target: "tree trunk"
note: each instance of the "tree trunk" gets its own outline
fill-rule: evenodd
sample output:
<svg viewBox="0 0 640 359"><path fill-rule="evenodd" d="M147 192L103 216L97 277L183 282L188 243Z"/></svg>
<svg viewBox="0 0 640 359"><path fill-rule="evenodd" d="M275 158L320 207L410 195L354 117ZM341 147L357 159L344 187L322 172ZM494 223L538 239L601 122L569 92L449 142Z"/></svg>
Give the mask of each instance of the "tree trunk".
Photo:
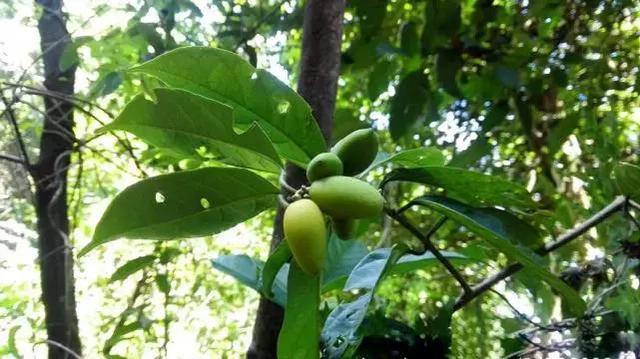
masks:
<svg viewBox="0 0 640 359"><path fill-rule="evenodd" d="M73 108L70 103L45 96L44 101L46 113L40 143L40 153L38 161L31 170L36 187L36 205L40 269L41 273L42 299L45 310L45 320L49 344L49 359L72 358L71 352L81 355L81 344L79 338L74 286L72 250L68 240L69 226L67 196L67 172L74 143L73 126ZM73 95L74 87L75 65L67 69L60 69L60 60L65 47L71 40L65 25L61 0L37 0L42 7L42 14L38 23L44 67L44 85L47 90L66 95Z"/></svg>
<svg viewBox="0 0 640 359"><path fill-rule="evenodd" d="M345 6L345 0L326 1L320 0L308 0L306 6L304 17L300 75L298 83L298 93L310 104L314 116L320 127L327 144L331 135L340 65L343 14ZM254 359L276 358L277 344L277 339L283 320L283 312L282 308L268 300L261 298L254 327L252 343L248 351L247 358ZM285 180L296 189L307 182L304 171L298 167L288 163L285 168ZM283 213L283 208L278 208L274 224L271 246L271 251L280 243L283 237L282 221Z"/></svg>

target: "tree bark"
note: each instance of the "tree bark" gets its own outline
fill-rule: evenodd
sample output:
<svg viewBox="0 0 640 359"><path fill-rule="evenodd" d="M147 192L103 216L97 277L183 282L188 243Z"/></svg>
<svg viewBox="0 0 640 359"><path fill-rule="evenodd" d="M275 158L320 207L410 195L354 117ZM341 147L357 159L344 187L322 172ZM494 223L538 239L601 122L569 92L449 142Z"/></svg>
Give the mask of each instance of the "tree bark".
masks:
<svg viewBox="0 0 640 359"><path fill-rule="evenodd" d="M80 356L81 350L76 309L73 269L73 257L68 238L69 230L67 195L67 172L74 143L73 124L73 106L68 102L44 96L44 102L46 114L40 141L40 152L38 160L31 170L36 189L35 203L37 218L39 261L41 273L42 299L45 310L45 320L49 344L49 359L72 358L70 351ZM64 49L71 41L64 19L61 0L38 0L37 3L42 6L42 14L38 22L38 28L41 39L42 58L44 65L44 86L47 90L66 95L74 95L75 66L65 69L60 69L60 60Z"/></svg>
<svg viewBox="0 0 640 359"><path fill-rule="evenodd" d="M320 0L308 0L306 6L304 16L300 74L298 84L298 93L310 104L315 119L319 125L326 142L329 143L333 122L337 88L337 81L339 77L343 20L345 5L345 0L326 1ZM261 297L254 326L252 342L246 357L261 359L276 358L278 334L282 325L283 317L283 308ZM285 181L296 189L307 182L303 169L288 163L285 167ZM283 237L282 220L284 209L279 207L275 218L271 246L271 252L281 242Z"/></svg>

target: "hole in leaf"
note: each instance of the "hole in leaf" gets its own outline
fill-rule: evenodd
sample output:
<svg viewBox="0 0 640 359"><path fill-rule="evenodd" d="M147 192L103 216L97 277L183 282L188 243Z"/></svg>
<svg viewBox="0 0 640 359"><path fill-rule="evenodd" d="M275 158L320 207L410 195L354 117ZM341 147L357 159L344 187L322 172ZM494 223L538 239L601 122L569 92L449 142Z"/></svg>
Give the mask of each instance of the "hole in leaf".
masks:
<svg viewBox="0 0 640 359"><path fill-rule="evenodd" d="M277 109L280 114L284 114L288 112L290 107L290 103L289 102L285 100L278 103L277 108Z"/></svg>
<svg viewBox="0 0 640 359"><path fill-rule="evenodd" d="M165 201L165 196L160 192L156 192L155 195L155 199L156 203L164 203Z"/></svg>
<svg viewBox="0 0 640 359"><path fill-rule="evenodd" d="M201 206L205 209L206 209L210 208L210 202L205 198L201 198L200 201Z"/></svg>
<svg viewBox="0 0 640 359"><path fill-rule="evenodd" d="M250 78L252 80L257 80L258 76L257 72L253 72Z"/></svg>

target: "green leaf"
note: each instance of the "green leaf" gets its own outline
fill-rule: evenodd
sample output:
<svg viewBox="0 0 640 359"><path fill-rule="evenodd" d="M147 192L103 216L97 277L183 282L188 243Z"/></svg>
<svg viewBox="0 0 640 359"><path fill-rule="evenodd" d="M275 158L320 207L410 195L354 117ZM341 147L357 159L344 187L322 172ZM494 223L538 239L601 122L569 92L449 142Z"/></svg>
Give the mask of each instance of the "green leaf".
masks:
<svg viewBox="0 0 640 359"><path fill-rule="evenodd" d="M439 47L445 45L450 42L450 39L458 32L461 22L461 8L459 0L428 0L425 8L426 12L425 17L425 23L422 34L422 44L423 54L433 53Z"/></svg>
<svg viewBox="0 0 640 359"><path fill-rule="evenodd" d="M166 240L189 237L200 237L215 234L242 222L275 205L278 189L265 179L247 170L236 168L203 168L198 170L185 171L162 175L143 180L127 188L116 196L106 210L97 225L92 241L79 252L80 257L99 245L123 237L134 239L149 239Z"/></svg>
<svg viewBox="0 0 640 359"><path fill-rule="evenodd" d="M435 148L431 147L422 147L419 148L407 150L388 156L376 158L373 164L367 169L365 173L375 168L385 164L390 163L406 168L414 168L432 166L445 166L446 159L442 153L442 152Z"/></svg>
<svg viewBox="0 0 640 359"><path fill-rule="evenodd" d="M236 116L236 126L246 130L255 121L261 126L270 138L281 156L299 165L305 166L312 157L327 149L320 130L311 113L311 108L297 93L264 70L257 70L238 55L221 49L198 47L185 47L168 52L130 70L143 73L156 77L171 87L180 88L223 103L233 108Z"/></svg>
<svg viewBox="0 0 640 359"><path fill-rule="evenodd" d="M343 286L354 267L369 253L362 241L356 240L341 240L336 235L332 235L329 239L327 250L326 262L323 273L323 278L322 293L339 288Z"/></svg>
<svg viewBox="0 0 640 359"><path fill-rule="evenodd" d="M488 154L489 154L493 147L488 141L486 137L482 136L483 137L478 138L465 150L454 155L448 165L452 167L456 167L463 168L470 166L474 164L483 157Z"/></svg>
<svg viewBox="0 0 640 359"><path fill-rule="evenodd" d="M161 148L179 158L195 155L204 148L218 160L229 164L277 173L281 170L280 160L272 144L260 127L255 124L242 134L237 134L233 128L233 109L223 104L182 90L159 88L154 91L156 102L145 99L143 95L136 96L113 122L106 126L101 130L122 130L130 132L156 147Z"/></svg>
<svg viewBox="0 0 640 359"><path fill-rule="evenodd" d="M535 275L546 282L559 293L566 302L574 315L579 317L585 311L586 305L577 292L542 266L534 254L526 247L539 242L539 233L531 226L505 211L492 208L475 208L448 198L430 196L425 196L413 201L433 209L461 224L485 240L492 246L503 253L512 260L518 262L528 269L531 274Z"/></svg>
<svg viewBox="0 0 640 359"><path fill-rule="evenodd" d="M272 287L278 273L283 266L291 259L292 255L291 251L285 239L276 248L273 253L269 256L264 266L262 273L262 286L261 291L265 297L269 298L273 297Z"/></svg>
<svg viewBox="0 0 640 359"><path fill-rule="evenodd" d="M419 55L420 51L420 39L418 33L418 28L416 22L409 22L402 25L400 36L400 40L402 50L410 57L414 56Z"/></svg>
<svg viewBox="0 0 640 359"><path fill-rule="evenodd" d="M520 84L520 78L517 69L511 68L503 64L497 64L493 66L494 76L499 80L501 84L508 88L512 89L516 89Z"/></svg>
<svg viewBox="0 0 640 359"><path fill-rule="evenodd" d="M407 134L410 129L415 126L424 115L426 107L431 98L431 94L429 86L428 77L421 71L417 71L409 74L399 82L395 96L391 99L390 108L389 130L394 140L396 140Z"/></svg>
<svg viewBox="0 0 640 359"><path fill-rule="evenodd" d="M155 262L156 256L152 255L148 255L133 259L127 262L121 266L114 272L109 281L111 282L123 280L142 269L151 265Z"/></svg>
<svg viewBox="0 0 640 359"><path fill-rule="evenodd" d="M364 128L369 128L365 122L361 121L358 117L359 113L357 109L349 108L338 108L335 113L334 118L334 122L332 132L332 139L331 143L334 144L347 135L356 130Z"/></svg>
<svg viewBox="0 0 640 359"><path fill-rule="evenodd" d="M311 276L303 272L296 263L291 261L287 285L288 289L283 325L278 338L277 355L278 359L310 359L319 358L319 335L320 317L319 313L320 295L319 276Z"/></svg>
<svg viewBox="0 0 640 359"><path fill-rule="evenodd" d="M74 39L73 38L73 42L67 43L64 48L61 55L58 67L61 72L65 72L72 67L77 65L79 62L79 57L76 51L82 46L93 40L93 38L88 36L82 36Z"/></svg>
<svg viewBox="0 0 640 359"><path fill-rule="evenodd" d="M634 330L640 326L640 312L637 311L640 306L640 293L628 285L627 285L619 289L617 294L606 299L605 303L605 307L618 313L629 325L631 330Z"/></svg>
<svg viewBox="0 0 640 359"><path fill-rule="evenodd" d="M362 334L359 330L366 316L376 288L383 278L387 275L391 268L408 249L403 245L396 245L390 251L387 247L372 252L362 259L354 269L349 277L345 290L362 289L366 292L353 302L340 304L330 313L325 322L322 332L322 338L325 345L325 356L329 359L347 357L355 351L362 340ZM384 265L371 266L370 262L380 262Z"/></svg>
<svg viewBox="0 0 640 359"><path fill-rule="evenodd" d="M550 154L555 154L561 147L572 132L576 129L579 123L580 118L577 113L572 113L565 118L561 120L558 124L551 129L549 134L547 137L547 144L548 150Z"/></svg>
<svg viewBox="0 0 640 359"><path fill-rule="evenodd" d="M137 320L127 324L121 324L117 325L111 335L106 341L103 348L103 353L107 358L112 358L115 356L110 355L110 351L113 346L119 342L125 339L125 335L126 335L135 331L144 329L141 322Z"/></svg>
<svg viewBox="0 0 640 359"><path fill-rule="evenodd" d="M462 66L462 60L458 54L450 50L441 50L436 57L436 78L440 87L446 91L446 92L455 97L461 97L462 95L457 84L457 74Z"/></svg>
<svg viewBox="0 0 640 359"><path fill-rule="evenodd" d="M623 162L616 165L614 169L615 182L618 188L623 195L631 197L635 199L640 199L640 167L632 164Z"/></svg>
<svg viewBox="0 0 640 359"><path fill-rule="evenodd" d="M123 80L123 76L121 72L117 71L113 71L106 74L102 80L101 91L101 95L105 96L115 91L119 87Z"/></svg>
<svg viewBox="0 0 640 359"><path fill-rule="evenodd" d="M223 255L211 261L213 267L226 274L231 276L242 284L254 290L260 294L263 287L261 275L263 273L264 263L258 259L252 258L246 255ZM273 296L269 299L279 305L284 307L286 303L286 281L288 270L288 263L280 270L273 283L272 288Z"/></svg>
<svg viewBox="0 0 640 359"><path fill-rule="evenodd" d="M453 167L429 166L420 168L402 169L396 169L389 173L383 180L380 186L382 187L387 183L393 181L409 181L444 188L449 196L473 205L512 207L528 209L536 208L536 204L531 200L530 195L524 187L501 178Z"/></svg>
<svg viewBox="0 0 640 359"><path fill-rule="evenodd" d="M169 293L171 288L170 285L167 274L157 274L155 277L155 281L158 288L162 293L167 294Z"/></svg>
<svg viewBox="0 0 640 359"><path fill-rule="evenodd" d="M386 91L392 79L395 69L394 63L387 60L383 60L376 65L370 75L368 84L367 89L367 93L371 101L375 101L379 96L381 94Z"/></svg>

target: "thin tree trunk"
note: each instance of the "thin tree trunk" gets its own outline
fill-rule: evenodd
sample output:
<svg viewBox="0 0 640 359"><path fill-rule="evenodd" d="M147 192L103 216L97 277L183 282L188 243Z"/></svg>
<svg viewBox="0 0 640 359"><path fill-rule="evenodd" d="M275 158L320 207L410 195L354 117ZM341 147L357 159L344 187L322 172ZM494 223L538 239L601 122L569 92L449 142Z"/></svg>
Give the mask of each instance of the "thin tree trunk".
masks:
<svg viewBox="0 0 640 359"><path fill-rule="evenodd" d="M40 153L38 161L31 170L36 187L36 204L40 269L41 273L42 299L45 310L45 322L49 342L49 359L72 358L70 351L79 355L81 351L76 310L73 270L73 259L71 247L68 241L69 227L67 195L67 172L74 143L73 126L73 106L67 102L49 97L44 97L46 115L40 142ZM41 40L42 58L44 65L44 85L47 90L67 95L73 95L74 89L75 65L67 69L60 69L60 60L65 47L71 40L65 24L61 0L38 0L42 11L38 24Z"/></svg>
<svg viewBox="0 0 640 359"><path fill-rule="evenodd" d="M331 135L340 65L342 26L345 4L345 0L326 1L320 0L309 0L306 5L304 17L300 75L298 83L298 92L311 106L314 116L320 127L327 144ZM251 359L276 358L277 339L283 320L283 309L269 300L261 299L259 305L253 332L253 340L246 356ZM288 163L285 169L285 178L288 183L296 188L306 183L305 173L301 168ZM271 247L272 251L282 240L283 236L282 223L283 209L279 208L275 219Z"/></svg>

